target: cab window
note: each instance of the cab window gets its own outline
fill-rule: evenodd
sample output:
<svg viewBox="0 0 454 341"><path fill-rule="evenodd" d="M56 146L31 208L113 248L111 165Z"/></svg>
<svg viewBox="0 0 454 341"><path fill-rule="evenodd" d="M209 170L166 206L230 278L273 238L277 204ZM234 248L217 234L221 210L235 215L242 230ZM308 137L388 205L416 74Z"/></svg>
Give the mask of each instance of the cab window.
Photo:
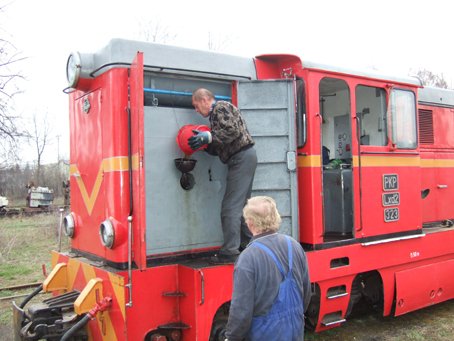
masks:
<svg viewBox="0 0 454 341"><path fill-rule="evenodd" d="M389 108L391 113L392 133L392 142L397 148L408 149L413 149L417 147L416 113L415 94L410 91L397 89L393 89L391 92Z"/></svg>
<svg viewBox="0 0 454 341"><path fill-rule="evenodd" d="M386 114L387 110L386 105L386 92L384 89L375 87L360 85L356 87L356 115L359 120L359 137L361 145L382 146L387 145L387 125Z"/></svg>

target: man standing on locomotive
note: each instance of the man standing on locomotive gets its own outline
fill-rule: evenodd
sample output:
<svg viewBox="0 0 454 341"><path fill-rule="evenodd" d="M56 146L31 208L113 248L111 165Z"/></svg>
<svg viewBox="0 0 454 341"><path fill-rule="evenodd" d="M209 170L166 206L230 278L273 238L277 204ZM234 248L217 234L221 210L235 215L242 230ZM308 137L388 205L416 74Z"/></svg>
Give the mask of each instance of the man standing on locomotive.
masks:
<svg viewBox="0 0 454 341"><path fill-rule="evenodd" d="M195 150L206 144L206 150L209 154L217 155L224 164L228 167L225 192L222 203L221 212L221 221L224 239L223 244L218 254L210 258L210 263L219 264L233 263L238 256L241 243L246 244L251 235L242 217L242 210L247 200L251 195L252 185L257 164L257 158L253 140L247 129L246 124L238 108L226 101L216 101L213 93L206 89L200 87L192 94L192 103L196 111L204 117L209 117L212 132L204 132L194 131L195 135L189 138L188 142L191 148Z"/></svg>

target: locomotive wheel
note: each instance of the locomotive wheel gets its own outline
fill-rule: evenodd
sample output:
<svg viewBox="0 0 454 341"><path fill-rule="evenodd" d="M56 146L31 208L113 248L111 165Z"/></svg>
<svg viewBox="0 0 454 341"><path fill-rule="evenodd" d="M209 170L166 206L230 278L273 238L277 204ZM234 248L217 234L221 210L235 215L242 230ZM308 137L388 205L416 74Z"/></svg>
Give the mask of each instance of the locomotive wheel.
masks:
<svg viewBox="0 0 454 341"><path fill-rule="evenodd" d="M145 340L148 341L167 341L169 340L166 336L161 334L162 333L154 333L152 334L147 336Z"/></svg>
<svg viewBox="0 0 454 341"><path fill-rule="evenodd" d="M210 341L224 341L227 322L227 317L222 317L224 318L216 319L216 320L213 324L212 330L211 332Z"/></svg>

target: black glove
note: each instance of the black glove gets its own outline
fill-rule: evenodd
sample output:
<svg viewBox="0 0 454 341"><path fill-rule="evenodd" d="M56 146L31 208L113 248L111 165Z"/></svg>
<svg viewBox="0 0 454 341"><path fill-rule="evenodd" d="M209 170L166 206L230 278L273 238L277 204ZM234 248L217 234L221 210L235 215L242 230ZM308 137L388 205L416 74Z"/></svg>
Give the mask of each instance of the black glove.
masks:
<svg viewBox="0 0 454 341"><path fill-rule="evenodd" d="M192 150L196 150L203 146L208 144L211 143L212 138L211 133L207 131L201 132L197 130L192 130L195 135L190 137L188 140L188 143Z"/></svg>

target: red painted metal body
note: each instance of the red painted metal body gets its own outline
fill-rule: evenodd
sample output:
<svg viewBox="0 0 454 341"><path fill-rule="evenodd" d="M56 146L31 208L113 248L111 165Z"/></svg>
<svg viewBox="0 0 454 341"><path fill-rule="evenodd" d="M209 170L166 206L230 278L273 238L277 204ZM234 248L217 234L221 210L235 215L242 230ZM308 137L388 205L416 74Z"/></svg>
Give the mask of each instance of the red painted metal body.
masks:
<svg viewBox="0 0 454 341"><path fill-rule="evenodd" d="M84 226L81 230L77 230L71 244L74 248L83 250L88 253L117 262L123 262L127 261L126 242L126 219L129 213L129 193L121 184L128 185L127 160L128 150L128 127L126 111L127 105L127 88L128 84L127 69L117 69L104 74L94 80L88 92L76 91L70 95L70 125L78 128L72 130L70 137L71 179L71 191L75 196L71 203L71 210L76 213L76 226ZM99 248L99 222L103 220L106 216L111 216L116 223L119 238L114 252ZM108 101L113 97L117 98L117 101Z"/></svg>
<svg viewBox="0 0 454 341"><path fill-rule="evenodd" d="M450 219L452 208L451 202L454 194L454 179L452 175L454 164L454 140L451 132L454 127L454 108L432 107L425 105L421 105L419 109L420 125L424 126L424 132L428 132L421 137L422 188L430 190L430 194L424 199L423 212L423 221L428 222L433 222ZM433 135L432 130L438 133Z"/></svg>
<svg viewBox="0 0 454 341"><path fill-rule="evenodd" d="M315 289L307 315L314 330L321 331L340 325L360 298L366 297L380 307L384 315L401 315L454 297L454 277L449 275L454 267L454 228L440 224L454 218L453 197L454 142L450 128L454 127L453 108L417 104L419 85L404 80L308 65L294 55L261 55L254 60L257 80L271 81L277 79L304 82L303 90L294 96L303 98L306 138L297 149L298 237L308 256L310 277ZM148 204L147 170L156 160L147 160L147 115L144 111L144 85L144 72L166 72L149 65L144 67L144 54L138 52L129 68L115 66L84 82L85 89L70 94L71 154L71 209L75 218L75 233L71 243L72 250L87 258L79 260L55 254L54 264L63 263L74 264L68 272L69 284L66 290L82 290L93 277L103 279L104 296L112 297L112 308L103 313L103 318L89 323L90 337L95 340L160 340L174 332L181 335L182 340L213 340L218 328L225 320L232 289L233 265L210 266L201 253L215 250L216 246L164 253L157 256L150 253L147 242L156 237L146 226L153 221ZM341 218L347 221L340 234L329 235L328 216L337 212L324 197L330 195L326 178L334 171L322 163L322 145L338 141L334 130L341 123L347 126L349 140L342 147L349 155L344 173L352 177L346 184L351 208L343 210ZM396 93L405 94L414 108L431 112L434 141L423 135L415 146L402 148L394 134L396 129L393 97ZM363 93L373 93L372 99L381 98L384 125L370 131L389 132L380 143L363 142L368 118L379 106L366 106ZM115 235L114 247L103 247L99 240L99 224L107 218L112 222ZM238 76L227 79L232 102L238 104ZM182 79L192 70L172 69ZM128 217L132 217L132 236L128 234ZM159 214L180 214L176 208ZM424 199L420 193L426 189L431 193ZM101 260L105 263L99 266L89 260ZM128 274L128 257L133 264ZM330 106L329 100L339 101ZM342 113L335 112L342 105ZM175 144L174 136L169 143Z"/></svg>
<svg viewBox="0 0 454 341"><path fill-rule="evenodd" d="M233 265L195 268L177 264L171 264L148 268L142 271L133 270L133 307L125 308L128 293L125 287L128 272L116 270L108 267L90 265L88 259L78 258L72 259L65 255L53 253L52 265L64 263L68 265L68 290L75 290L82 291L89 281L94 278L101 278L104 297L112 297L112 306L103 314L89 323L89 327L93 340L142 340L151 330L156 330L165 325L180 324L183 328L184 339L193 340L209 340L211 329L211 323L218 308L230 300L232 288Z"/></svg>
<svg viewBox="0 0 454 341"><path fill-rule="evenodd" d="M408 84L390 84L389 78L381 80L315 69L311 70L301 68L301 63L295 62L295 57L286 56L265 56L267 60L276 59L270 68L264 63L257 63L257 74L272 78L277 77L279 70L294 70L293 77L300 77L306 81L307 119L307 142L299 151L299 170L298 175L301 242L315 246L313 251L308 252L311 281L319 287L319 309L315 328L319 331L339 325L347 315L352 293L352 282L361 274L378 273L383 289L383 315L390 315L395 301L395 316L453 298L454 279L449 275L453 262L453 245L454 231L449 228L444 230L440 227L423 231L423 224L431 221L438 222L453 216L452 199L452 165L453 147L451 130L453 109L429 106L426 110L433 110L433 122L432 133L438 136L433 145L421 145L421 149L398 150L389 142L382 146L358 146L358 140L352 139L353 204L354 208L354 236L365 241L349 245L340 243L337 247L326 247L324 243L322 186L320 125L319 85L322 79L328 77L342 79L352 91L359 85L372 86L386 90L388 95L391 88L395 87L417 93L419 87ZM384 208L382 197L386 191L383 187L383 174L397 174L399 181L399 221L386 223L383 216ZM357 129L356 97L351 93L350 98L352 132ZM421 192L425 187L438 192L427 201L421 198ZM330 289L341 287L349 294L330 297Z"/></svg>

